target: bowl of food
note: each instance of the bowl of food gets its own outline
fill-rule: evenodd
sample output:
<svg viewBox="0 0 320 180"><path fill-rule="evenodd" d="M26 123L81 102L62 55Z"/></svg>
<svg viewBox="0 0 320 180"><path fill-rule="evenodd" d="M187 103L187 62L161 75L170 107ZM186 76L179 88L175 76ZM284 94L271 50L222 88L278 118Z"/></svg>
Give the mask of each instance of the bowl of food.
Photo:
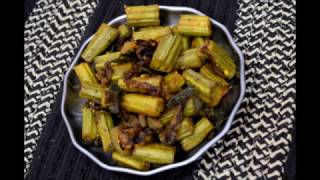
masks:
<svg viewBox="0 0 320 180"><path fill-rule="evenodd" d="M125 6L126 14L115 18L108 23L102 23L94 34L84 42L65 76L64 81L61 112L72 142L75 147L101 167L108 170L146 176L186 165L196 160L209 148L224 136L229 129L244 96L245 88L243 55L235 43L225 26L192 8L168 6L150 5L146 6Z"/></svg>

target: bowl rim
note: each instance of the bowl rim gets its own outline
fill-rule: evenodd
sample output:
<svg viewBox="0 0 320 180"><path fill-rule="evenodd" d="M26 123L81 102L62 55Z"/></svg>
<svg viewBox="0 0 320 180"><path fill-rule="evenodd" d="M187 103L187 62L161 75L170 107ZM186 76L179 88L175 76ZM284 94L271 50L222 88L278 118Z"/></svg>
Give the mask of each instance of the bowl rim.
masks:
<svg viewBox="0 0 320 180"><path fill-rule="evenodd" d="M240 95L233 109L230 114L226 123L222 131L217 135L209 141L201 148L190 157L180 162L177 162L170 164L154 169L146 171L141 171L119 166L112 166L105 163L100 160L94 155L89 151L82 147L76 140L72 129L65 112L65 107L67 87L67 81L70 74L74 66L78 61L82 51L87 44L93 37L93 35L86 40L81 46L77 54L72 63L68 69L64 77L63 90L61 105L61 111L63 119L67 127L68 132L71 139L72 143L77 149L88 157L101 167L104 169L117 172L123 172L125 173L143 176L148 176L172 169L184 166L193 162L198 159L202 155L228 132L231 126L233 120L236 114L243 99L245 91L244 61L243 55L233 39L230 33L225 26L214 19L210 18L211 22L222 30L227 37L230 44L237 54L239 58L240 82ZM205 14L193 8L188 7L176 6L165 6L159 5L160 10L177 11L184 11L195 14L201 15L205 15ZM114 18L107 24L111 25L127 17L125 14Z"/></svg>

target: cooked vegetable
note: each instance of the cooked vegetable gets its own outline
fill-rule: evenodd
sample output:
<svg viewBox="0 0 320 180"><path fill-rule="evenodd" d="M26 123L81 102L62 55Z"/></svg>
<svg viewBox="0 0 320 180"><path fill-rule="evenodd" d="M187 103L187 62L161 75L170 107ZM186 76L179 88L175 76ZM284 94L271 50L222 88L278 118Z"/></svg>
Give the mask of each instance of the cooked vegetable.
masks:
<svg viewBox="0 0 320 180"><path fill-rule="evenodd" d="M74 69L78 78L79 78L81 84L85 83L98 84L98 82L96 78L95 77L95 76L88 63L84 62L82 63L81 63L74 67Z"/></svg>
<svg viewBox="0 0 320 180"><path fill-rule="evenodd" d="M131 34L131 30L129 29L127 25L123 24L121 24L118 28L119 33L119 37L125 39L123 38L128 38Z"/></svg>
<svg viewBox="0 0 320 180"><path fill-rule="evenodd" d="M149 128L156 129L161 129L163 125L162 124L160 121L160 120L154 118L148 117L147 120L147 125Z"/></svg>
<svg viewBox="0 0 320 180"><path fill-rule="evenodd" d="M222 99L228 92L230 88L229 86L224 86L217 83L217 84L213 90L213 95L209 104L209 106L213 107L214 106L218 105Z"/></svg>
<svg viewBox="0 0 320 180"><path fill-rule="evenodd" d="M213 124L205 117L202 117L195 125L195 127L192 135L185 137L187 138L182 139L180 143L181 143L183 150L188 151L192 149L201 143L206 137L214 128Z"/></svg>
<svg viewBox="0 0 320 180"><path fill-rule="evenodd" d="M120 109L120 99L121 91L120 87L116 84L112 82L110 85L108 90L109 96L108 98L110 102L109 108L108 108L110 112L116 114L114 113L119 113Z"/></svg>
<svg viewBox="0 0 320 180"><path fill-rule="evenodd" d="M158 42L160 42L161 38L169 34L171 34L171 31L169 27L167 26L159 26L155 27L141 28L139 31L133 32L133 39L136 40L140 39L145 40L151 40L149 39L156 40Z"/></svg>
<svg viewBox="0 0 320 180"><path fill-rule="evenodd" d="M182 36L182 52L183 52L190 48L190 38L187 36Z"/></svg>
<svg viewBox="0 0 320 180"><path fill-rule="evenodd" d="M159 137L160 142L161 142L164 144L169 144L171 145L175 143L178 129L181 122L183 118L182 111L182 106L181 104L176 106L177 109L172 118L171 118L169 123L167 123L166 127L160 132Z"/></svg>
<svg viewBox="0 0 320 180"><path fill-rule="evenodd" d="M112 128L110 132L112 145L115 150L122 154L127 155L129 154L129 152L122 149L120 145L119 132L119 126L116 126Z"/></svg>
<svg viewBox="0 0 320 180"><path fill-rule="evenodd" d="M111 96L109 91L103 91L102 89L101 97L100 102L101 100L101 106L102 108L106 108L111 105L111 99L110 95Z"/></svg>
<svg viewBox="0 0 320 180"><path fill-rule="evenodd" d="M200 110L201 108L202 110L203 104L196 96L191 96L187 101L184 107L183 115L186 117L188 117L196 115Z"/></svg>
<svg viewBox="0 0 320 180"><path fill-rule="evenodd" d="M201 37L194 37L191 44L192 47L193 48L199 48L203 46L205 42L203 38Z"/></svg>
<svg viewBox="0 0 320 180"><path fill-rule="evenodd" d="M145 65L149 64L149 63L152 58L153 54L156 49L158 42L154 40L151 39L147 40L136 40L137 47L136 52L135 51L137 57L140 61L140 63L143 62L143 65L141 64L139 65L142 65L141 69L147 70L145 69L149 68L147 66L143 66L145 63Z"/></svg>
<svg viewBox="0 0 320 180"><path fill-rule="evenodd" d="M176 59L180 54L182 48L181 43L182 45L182 39L180 35L179 34L171 35L172 34L165 36L162 40L158 45L156 50L153 55L152 59L149 65L151 69L163 72L171 72L174 68Z"/></svg>
<svg viewBox="0 0 320 180"><path fill-rule="evenodd" d="M224 86L228 86L228 82L227 82L222 78L214 74L213 70L212 69L211 65L207 64L203 66L202 66L200 70L200 72L201 74L215 82L219 83Z"/></svg>
<svg viewBox="0 0 320 180"><path fill-rule="evenodd" d="M80 97L85 98L92 100L97 100L99 101L101 99L103 92L107 90L106 88L102 88L99 84L92 84L86 83L82 83L81 88L79 94Z"/></svg>
<svg viewBox="0 0 320 180"><path fill-rule="evenodd" d="M164 108L164 101L163 99L159 97L143 95L139 94L125 94L122 99L122 103L121 104L123 108L129 112L142 113L146 114L150 116L156 117L160 115Z"/></svg>
<svg viewBox="0 0 320 180"><path fill-rule="evenodd" d="M139 170L148 170L150 168L150 164L139 160L134 159L132 156L124 155L115 151L112 154L112 159L116 161L121 165L132 168Z"/></svg>
<svg viewBox="0 0 320 180"><path fill-rule="evenodd" d="M179 33L177 30L177 25L173 25L171 26L170 27L171 31L174 33Z"/></svg>
<svg viewBox="0 0 320 180"><path fill-rule="evenodd" d="M135 144L144 145L150 143L152 143L154 140L153 136L149 134L145 133L147 132L141 131L138 136L137 141L137 143Z"/></svg>
<svg viewBox="0 0 320 180"><path fill-rule="evenodd" d="M110 62L106 62L102 68L101 69L97 69L96 77L99 81L101 86L103 87L107 87L110 84L113 72L112 66Z"/></svg>
<svg viewBox="0 0 320 180"><path fill-rule="evenodd" d="M177 30L180 33L184 35L195 36L211 36L212 32L209 17L207 16L195 15L187 14L189 15L185 14L180 16L180 19L178 23Z"/></svg>
<svg viewBox="0 0 320 180"><path fill-rule="evenodd" d="M83 107L82 110L82 139L87 142L91 142L95 141L98 137L98 134L97 127L96 123L94 119L94 112L93 110L88 108L89 107Z"/></svg>
<svg viewBox="0 0 320 180"><path fill-rule="evenodd" d="M81 56L85 61L89 62L89 63L93 61L93 59L107 49L112 42L116 39L119 34L119 31L116 29L108 25L109 24L102 23L100 27L98 29L94 36L85 49Z"/></svg>
<svg viewBox="0 0 320 180"><path fill-rule="evenodd" d="M96 113L96 117L97 125L98 132L102 142L103 151L106 152L110 152L112 149L111 137L110 132L113 127L113 122L111 117L108 113L104 111L101 111Z"/></svg>
<svg viewBox="0 0 320 180"><path fill-rule="evenodd" d="M121 89L123 89L128 92L134 92L147 93L153 90L151 89L154 88L158 88L160 91L161 83L163 78L161 76L157 75L152 76L147 74L143 74L138 77L134 77L130 79L132 81L128 81L124 79L123 78L118 80L118 84Z"/></svg>
<svg viewBox="0 0 320 180"><path fill-rule="evenodd" d="M204 43L206 44L202 47L201 46L201 51L207 55L212 62L215 67L222 73L225 78L230 79L235 75L236 71L236 66L233 59L230 56L226 51L225 49L224 49L213 41L212 40L208 40Z"/></svg>
<svg viewBox="0 0 320 180"><path fill-rule="evenodd" d="M212 98L212 106L216 106L221 100L228 92L230 90L230 86L229 86L228 82L227 82L222 78L214 74L211 70L210 66L209 65L205 65L200 69L200 73L216 83L217 85L214 90L214 95Z"/></svg>
<svg viewBox="0 0 320 180"><path fill-rule="evenodd" d="M229 88L229 86L224 86L198 73L190 69L183 71L183 75L186 80L187 83L192 86L196 89L196 94L201 100L205 102L211 107L216 106L220 101L224 95L228 92Z"/></svg>
<svg viewBox="0 0 320 180"><path fill-rule="evenodd" d="M204 60L202 55L201 54L200 49L196 48L192 48L194 49L189 49L183 52L182 54L178 59L176 63L176 67L179 69L184 69L182 70L189 68L199 68L203 64Z"/></svg>
<svg viewBox="0 0 320 180"><path fill-rule="evenodd" d="M120 52L109 52L103 55L99 56L98 56L94 58L95 67L96 69L100 69L103 68L106 62L111 62L120 58Z"/></svg>
<svg viewBox="0 0 320 180"><path fill-rule="evenodd" d="M164 77L164 80L163 87L167 92L171 93L178 92L185 83L185 81L183 77L176 71L171 73L170 73Z"/></svg>
<svg viewBox="0 0 320 180"><path fill-rule="evenodd" d="M158 164L169 164L174 162L175 151L176 151L174 146L170 146L162 144L156 143L152 143L154 144L149 144L141 146L140 145L136 145L133 151L132 156L137 159L147 162Z"/></svg>
<svg viewBox="0 0 320 180"><path fill-rule="evenodd" d="M131 69L132 65L132 63L130 62L128 63L122 64L118 64L112 65L113 72L112 74L112 78L111 76L112 81L116 81L124 76L125 73Z"/></svg>
<svg viewBox="0 0 320 180"><path fill-rule="evenodd" d="M121 48L120 52L122 56L123 55L128 55L135 52L135 51L137 47L137 45L135 41L129 41L125 42Z"/></svg>
<svg viewBox="0 0 320 180"><path fill-rule="evenodd" d="M104 23L100 26L94 37L83 52L80 64L74 67L75 72L80 82L80 89L79 96L87 100L82 111L82 138L84 142L102 147L103 152L113 159L117 165L143 171L174 162L177 147L177 159L182 160L185 155L182 151L189 151L202 144L206 138L211 138L216 134L212 131L220 131L239 96L239 81L238 76L234 78L236 71L236 65L226 50L211 40L212 31L209 17L189 14L181 15L178 24L168 25L160 23L160 11L158 5L148 5L146 6L125 6L127 22L118 25L114 28Z"/></svg>
<svg viewBox="0 0 320 180"><path fill-rule="evenodd" d="M176 105L175 107L173 107L169 109L164 113L163 114L159 119L162 124L166 124L178 113L179 109Z"/></svg>
<svg viewBox="0 0 320 180"><path fill-rule="evenodd" d="M191 118L184 118L181 123L179 130L178 128L177 136L177 140L180 140L184 138L193 134L194 129L194 125Z"/></svg>
<svg viewBox="0 0 320 180"><path fill-rule="evenodd" d="M121 123L119 126L120 130L119 132L119 136L120 144L121 148L129 152L131 152L135 143L138 143L138 141L135 141L135 137L142 131L138 121L137 120L135 115L131 114L130 114L128 118L127 122L123 121Z"/></svg>
<svg viewBox="0 0 320 180"><path fill-rule="evenodd" d="M139 124L142 128L145 128L147 125L146 115L144 114L138 114L138 118Z"/></svg>
<svg viewBox="0 0 320 180"><path fill-rule="evenodd" d="M183 76L188 84L193 87L195 88L195 92L198 97L203 101L209 104L213 103L211 101L213 94L213 89L216 84L212 81L199 73L195 72L194 70L188 69L183 72Z"/></svg>
<svg viewBox="0 0 320 180"><path fill-rule="evenodd" d="M180 104L184 104L188 99L189 97L193 95L194 91L193 88L189 87L187 88L186 88L170 98L167 103L166 106L168 108L169 108L176 105Z"/></svg>
<svg viewBox="0 0 320 180"><path fill-rule="evenodd" d="M150 26L156 26L160 24L159 14L159 6L157 5L148 5L146 6L125 6L125 10L127 17L127 22L129 26L141 27Z"/></svg>

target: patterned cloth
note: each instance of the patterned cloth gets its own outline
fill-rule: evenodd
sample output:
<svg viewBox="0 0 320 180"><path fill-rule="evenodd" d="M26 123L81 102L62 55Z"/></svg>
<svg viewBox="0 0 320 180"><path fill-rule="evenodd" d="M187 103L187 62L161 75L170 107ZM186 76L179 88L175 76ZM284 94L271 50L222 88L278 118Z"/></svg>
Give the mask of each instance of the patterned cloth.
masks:
<svg viewBox="0 0 320 180"><path fill-rule="evenodd" d="M236 177L242 179L279 179L284 176L284 167L289 151L289 145L292 140L292 135L294 131L295 112L296 108L295 102L296 96L296 71L295 67L296 59L295 45L296 35L295 22L296 24L295 0L272 0L268 1L262 0L241 0L238 13L239 17L236 23L236 28L233 34L236 41L239 47L243 52L245 60L246 93L241 107L237 115L230 130L225 137L216 144L214 148L209 149L203 157L199 164L199 168L195 173L195 177L201 176L204 179L217 179L229 177Z"/></svg>
<svg viewBox="0 0 320 180"><path fill-rule="evenodd" d="M272 178L279 179L283 176L285 163L294 131L295 95L295 64L296 60L295 49L295 0L288 1L274 0L239 0L238 20L236 22L236 28L233 34L239 47L245 55L247 88L245 98L229 133L203 156L198 163L198 168L194 172L194 179L231 179L235 177L243 179L268 179ZM79 45L81 38L88 23L88 19L98 4L97 0L82 0L78 1L66 0L38 0L28 19L25 23L25 100L25 138L25 175L28 173L35 149L39 138L60 87L64 74L72 60L76 49Z"/></svg>
<svg viewBox="0 0 320 180"><path fill-rule="evenodd" d="M24 160L25 164L24 173L28 172L33 157L33 153L36 148L37 143L47 119L47 115L51 111L52 105L55 102L56 96L60 89L61 82L67 69L70 65L75 52L74 51L78 46L90 16L97 5L97 1L93 0L79 0L75 1L69 0L65 1L57 0L38 0L34 8L25 24L24 41L25 41L24 52L24 88L25 92L24 103L24 120L25 124L24 129Z"/></svg>

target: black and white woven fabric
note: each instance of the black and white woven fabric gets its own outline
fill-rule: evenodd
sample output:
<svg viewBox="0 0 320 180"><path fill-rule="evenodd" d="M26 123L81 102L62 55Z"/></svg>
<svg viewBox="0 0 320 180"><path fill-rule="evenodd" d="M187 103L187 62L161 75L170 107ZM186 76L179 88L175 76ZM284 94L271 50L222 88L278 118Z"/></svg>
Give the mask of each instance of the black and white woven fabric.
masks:
<svg viewBox="0 0 320 180"><path fill-rule="evenodd" d="M229 133L203 156L193 174L195 179L282 179L284 172L284 166L290 149L289 145L293 138L295 119L295 89L296 81L295 76L296 72L295 67L296 58L295 49L295 0L239 0L238 18L233 35L238 45L244 54L245 58L246 80L247 88L244 100ZM25 24L25 58L24 62L25 96L25 118L25 148L24 152L25 170L25 175L28 173L37 143L60 88L61 82L66 71L74 56L75 50L78 46L88 23L88 19L98 5L98 0L37 0L34 8Z"/></svg>
<svg viewBox="0 0 320 180"><path fill-rule="evenodd" d="M79 0L75 1L71 0L38 0L28 19L25 23L24 40L25 44L24 49L24 89L25 93L24 100L24 120L25 124L24 131L24 160L25 164L24 173L28 172L33 157L33 153L36 148L37 142L45 125L48 114L51 110L52 105L55 101L56 96L60 89L61 82L65 72L69 66L75 53L74 50L79 46L79 42L87 24L90 16L93 12L98 2L95 0Z"/></svg>
<svg viewBox="0 0 320 180"><path fill-rule="evenodd" d="M294 133L296 84L296 71L295 66L296 60L295 45L296 35L295 24L296 20L295 13L296 0L239 0L240 7L238 12L239 18L236 23L236 28L233 34L238 45L244 54L245 60L245 73L247 90L242 105L232 126L226 137L219 142L212 148L208 151L199 164L199 168L195 173L195 177L200 177L204 179L232 179L232 177L236 177L240 179L280 179L283 177L284 167L289 151L289 145L292 140L292 134Z"/></svg>

